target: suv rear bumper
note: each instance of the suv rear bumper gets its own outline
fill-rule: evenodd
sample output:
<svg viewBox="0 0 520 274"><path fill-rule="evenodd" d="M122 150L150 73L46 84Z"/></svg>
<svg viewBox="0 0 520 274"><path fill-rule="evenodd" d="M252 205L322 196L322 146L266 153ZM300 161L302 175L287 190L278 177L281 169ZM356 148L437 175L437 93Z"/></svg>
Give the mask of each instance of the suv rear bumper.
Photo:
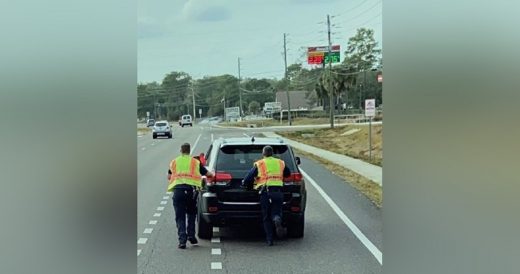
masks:
<svg viewBox="0 0 520 274"><path fill-rule="evenodd" d="M262 216L261 212L257 211L220 211L222 212L210 213L202 213L202 217L204 221L213 225L219 227L230 225L235 225L257 223L262 223ZM304 216L304 212L293 212L283 210L283 224L295 222L300 219Z"/></svg>

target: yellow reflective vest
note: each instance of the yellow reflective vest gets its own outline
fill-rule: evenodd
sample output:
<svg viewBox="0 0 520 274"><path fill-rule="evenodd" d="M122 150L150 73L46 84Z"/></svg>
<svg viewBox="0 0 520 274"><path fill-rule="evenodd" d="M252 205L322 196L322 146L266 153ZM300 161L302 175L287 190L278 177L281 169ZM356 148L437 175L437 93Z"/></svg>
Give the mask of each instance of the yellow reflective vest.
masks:
<svg viewBox="0 0 520 274"><path fill-rule="evenodd" d="M199 170L200 162L188 155L182 155L170 162L170 170L172 174L167 190L170 191L177 185L181 184L185 184L201 188L201 175Z"/></svg>
<svg viewBox="0 0 520 274"><path fill-rule="evenodd" d="M263 185L270 186L283 186L283 171L285 167L285 163L281 160L273 157L267 157L254 163L258 170L258 174L255 180L255 184L254 188L257 189Z"/></svg>

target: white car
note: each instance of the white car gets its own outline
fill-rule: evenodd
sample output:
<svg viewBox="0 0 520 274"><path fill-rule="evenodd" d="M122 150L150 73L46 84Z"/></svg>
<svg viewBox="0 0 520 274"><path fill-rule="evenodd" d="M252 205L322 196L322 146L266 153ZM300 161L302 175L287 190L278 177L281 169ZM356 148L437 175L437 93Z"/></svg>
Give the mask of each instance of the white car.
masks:
<svg viewBox="0 0 520 274"><path fill-rule="evenodd" d="M153 135L153 139L155 139L159 136L167 136L169 139L172 138L173 134L172 133L171 127L168 121L159 121L154 124L152 135Z"/></svg>
<svg viewBox="0 0 520 274"><path fill-rule="evenodd" d="M183 127L186 125L192 126L192 119L191 115L182 115L180 121L179 119L179 124L182 128Z"/></svg>

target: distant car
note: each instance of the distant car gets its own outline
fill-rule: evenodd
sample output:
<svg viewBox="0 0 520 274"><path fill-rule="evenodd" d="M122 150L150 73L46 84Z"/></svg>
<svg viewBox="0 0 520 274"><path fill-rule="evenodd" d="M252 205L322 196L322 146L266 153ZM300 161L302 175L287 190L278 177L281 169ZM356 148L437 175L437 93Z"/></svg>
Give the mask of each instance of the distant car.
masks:
<svg viewBox="0 0 520 274"><path fill-rule="evenodd" d="M147 124L147 128L148 127L154 126L155 122L155 120L153 119L148 119L146 123Z"/></svg>
<svg viewBox="0 0 520 274"><path fill-rule="evenodd" d="M153 135L153 139L155 139L160 136L165 136L169 138L169 139L172 138L173 134L172 133L171 127L168 121L159 121L154 124L152 135Z"/></svg>
<svg viewBox="0 0 520 274"><path fill-rule="evenodd" d="M203 177L202 182L203 187L200 192L198 210L198 236L203 239L210 239L213 234L213 227L221 227L231 225L240 225L246 223L256 223L261 226L262 216L258 190L240 188L241 182L256 160L262 159L262 150L264 146L269 145L273 147L275 157L283 160L292 173L289 178L285 178L282 190L284 194L283 209L283 223L287 230L287 236L300 239L304 234L304 219L306 204L306 193L305 182L299 169L300 159L294 155L290 146L282 140L274 138L261 138L253 139L239 137L241 138L216 139L209 148L207 153L199 156L204 165L216 175L210 178Z"/></svg>
<svg viewBox="0 0 520 274"><path fill-rule="evenodd" d="M183 127L186 125L192 126L192 119L191 115L182 115L182 116L179 122L180 126Z"/></svg>

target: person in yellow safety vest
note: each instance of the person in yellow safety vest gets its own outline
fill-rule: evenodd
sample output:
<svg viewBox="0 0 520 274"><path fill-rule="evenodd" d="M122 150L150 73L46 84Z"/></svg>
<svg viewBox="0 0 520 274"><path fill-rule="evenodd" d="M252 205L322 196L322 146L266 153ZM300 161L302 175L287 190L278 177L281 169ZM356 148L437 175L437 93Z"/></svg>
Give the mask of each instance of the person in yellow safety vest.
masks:
<svg viewBox="0 0 520 274"><path fill-rule="evenodd" d="M214 176L198 160L190 156L190 144L184 143L181 147L181 155L170 162L168 180L169 180L168 191L173 191L173 203L175 214L175 219L177 227L179 244L177 248L185 249L187 240L194 245L198 243L195 233L195 222L197 210L197 203L198 191L201 187L201 175L205 175L209 177ZM186 217L187 219L187 228L186 225Z"/></svg>
<svg viewBox="0 0 520 274"><path fill-rule="evenodd" d="M279 238L283 234L282 219L282 214L283 194L282 190L284 177L289 177L291 173L290 169L286 166L284 161L273 157L273 148L270 146L265 146L262 151L263 159L255 162L253 167L246 176L242 182L242 187L251 188L251 184L254 182L253 188L259 190L263 221L263 225L266 236L266 241L269 246L273 246L273 223L276 228L276 232Z"/></svg>

